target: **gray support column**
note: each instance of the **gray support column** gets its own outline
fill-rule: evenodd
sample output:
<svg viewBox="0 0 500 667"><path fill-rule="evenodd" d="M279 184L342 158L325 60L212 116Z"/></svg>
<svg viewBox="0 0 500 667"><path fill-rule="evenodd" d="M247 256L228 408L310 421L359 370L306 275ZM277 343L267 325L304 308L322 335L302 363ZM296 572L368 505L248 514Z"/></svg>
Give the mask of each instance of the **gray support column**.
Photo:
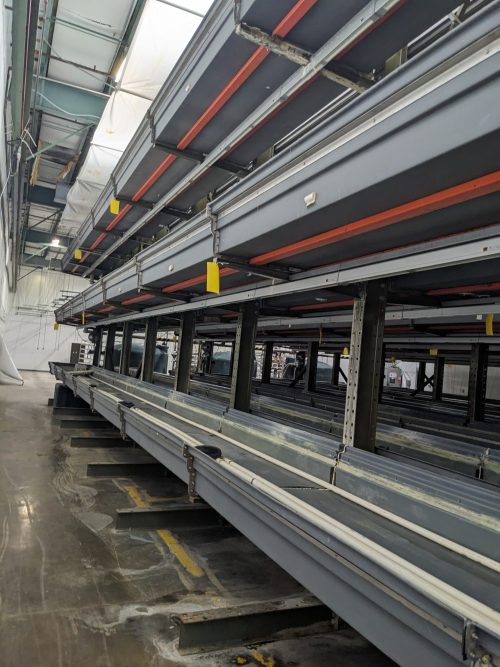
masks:
<svg viewBox="0 0 500 667"><path fill-rule="evenodd" d="M339 385L340 369L341 353L337 352L333 354L333 359L332 374L331 383L334 387Z"/></svg>
<svg viewBox="0 0 500 667"><path fill-rule="evenodd" d="M120 357L120 365L119 370L120 374L127 375L129 374L131 352L133 331L133 322L125 322L123 328L122 341L122 345Z"/></svg>
<svg viewBox="0 0 500 667"><path fill-rule="evenodd" d="M315 341L311 341L308 345L307 358L307 364L304 391L314 392L316 388L317 370L319 346L319 342Z"/></svg>
<svg viewBox="0 0 500 667"><path fill-rule="evenodd" d="M432 397L434 401L442 401L443 385L444 375L445 357L437 357L435 362L433 382L433 395Z"/></svg>
<svg viewBox="0 0 500 667"><path fill-rule="evenodd" d="M152 383L153 379L154 368L156 348L158 325L158 319L155 317L150 317L146 323L144 346L140 379L145 382Z"/></svg>
<svg viewBox="0 0 500 667"><path fill-rule="evenodd" d="M107 329L107 334L105 350L104 363L104 369L114 371L113 356L114 350L116 329L116 325L110 325Z"/></svg>
<svg viewBox="0 0 500 667"><path fill-rule="evenodd" d="M265 344L265 348L264 355L262 371L262 383L269 384L271 380L272 363L274 343L273 341L267 341Z"/></svg>
<svg viewBox="0 0 500 667"><path fill-rule="evenodd" d="M258 302L249 302L241 305L238 318L236 338L233 358L234 358L231 384L230 401L230 407L243 411L248 412L250 407L256 336L259 307Z"/></svg>
<svg viewBox="0 0 500 667"><path fill-rule="evenodd" d="M384 388L385 371L386 355L386 347L384 343L382 344L381 361L380 379L379 388L379 403L382 399L382 396Z"/></svg>
<svg viewBox="0 0 500 667"><path fill-rule="evenodd" d="M201 372L206 375L211 373L212 362L213 358L213 350L214 344L210 341L206 341L202 344L201 351L202 356L201 361Z"/></svg>
<svg viewBox="0 0 500 667"><path fill-rule="evenodd" d="M426 362L422 361L418 365L418 369L416 382L416 386L417 392L423 391L425 386L426 372Z"/></svg>
<svg viewBox="0 0 500 667"><path fill-rule="evenodd" d="M177 354L177 362L174 389L180 392L189 393L190 374L191 370L192 356L196 319L195 312L190 311L183 314L182 319L178 345Z"/></svg>
<svg viewBox="0 0 500 667"><path fill-rule="evenodd" d="M93 366L99 366L102 347L102 328L96 328L94 331L94 336L95 344L94 342L93 362Z"/></svg>
<svg viewBox="0 0 500 667"><path fill-rule="evenodd" d="M345 445L353 446L374 452L375 445L381 365L383 348L383 339L386 302L386 287L384 283L366 283L361 292L360 297L355 299L352 325L344 427L343 441Z"/></svg>
<svg viewBox="0 0 500 667"><path fill-rule="evenodd" d="M472 344L469 375L468 394L468 421L483 421L485 414L486 391L487 385L488 357L489 348L488 344L482 343Z"/></svg>

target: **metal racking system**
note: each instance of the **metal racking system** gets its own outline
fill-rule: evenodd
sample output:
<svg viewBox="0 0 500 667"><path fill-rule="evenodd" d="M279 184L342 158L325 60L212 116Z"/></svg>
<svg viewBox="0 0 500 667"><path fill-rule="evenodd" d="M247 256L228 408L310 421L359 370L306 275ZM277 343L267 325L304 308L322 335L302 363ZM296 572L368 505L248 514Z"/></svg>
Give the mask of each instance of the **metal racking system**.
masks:
<svg viewBox="0 0 500 667"><path fill-rule="evenodd" d="M65 269L91 278L94 284L56 311L57 322L91 327L95 350L92 367L51 366L63 384L155 457L336 612L401 665L500 664L498 483L500 475L497 402L487 399L488 368L499 366L500 341L494 319L500 310L498 272L500 250L498 145L500 137L500 2L457 2L288 0L280 3L220 0L215 2L121 159L110 182L64 258ZM308 349L303 385L293 389L269 380L273 343L293 342ZM194 341L234 341L229 378L191 377ZM382 392L381 370L391 354L420 363L417 392ZM334 354L337 365L346 343L350 354L346 387L319 387L315 370L320 349ZM155 374L154 361L159 330L179 333L174 376ZM464 400L442 394L446 359L470 365L468 395ZM144 351L137 379L130 378L131 337L139 330L144 334ZM215 258L221 267L222 292L205 294L205 264ZM265 344L262 382L252 381L256 341ZM117 216L108 210L112 198L121 201ZM121 334L119 366L112 359ZM426 377L426 363L433 363L433 377ZM421 394L427 383L433 386L432 396Z"/></svg>

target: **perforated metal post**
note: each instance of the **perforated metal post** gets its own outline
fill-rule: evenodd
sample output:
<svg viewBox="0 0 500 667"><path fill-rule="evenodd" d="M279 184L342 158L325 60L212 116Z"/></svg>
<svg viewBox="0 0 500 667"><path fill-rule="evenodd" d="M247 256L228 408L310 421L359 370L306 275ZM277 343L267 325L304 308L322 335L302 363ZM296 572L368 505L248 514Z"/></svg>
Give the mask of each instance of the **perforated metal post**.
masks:
<svg viewBox="0 0 500 667"><path fill-rule="evenodd" d="M376 429L383 343L384 322L386 303L386 287L384 283L369 283L361 289L360 297L354 300L353 319L351 335L349 368L346 398L343 444L373 451L375 447Z"/></svg>
<svg viewBox="0 0 500 667"><path fill-rule="evenodd" d="M250 302L242 305L239 312L235 345L230 397L230 407L243 411L248 412L250 408L252 381L254 365L254 356L259 308L258 302Z"/></svg>
<svg viewBox="0 0 500 667"><path fill-rule="evenodd" d="M263 363L262 372L262 383L269 384L271 380L272 364L274 341L266 341L265 346Z"/></svg>
<svg viewBox="0 0 500 667"><path fill-rule="evenodd" d="M93 355L93 366L99 367L102 345L102 328L98 328L94 330L94 337L95 343Z"/></svg>
<svg viewBox="0 0 500 667"><path fill-rule="evenodd" d="M443 385L444 376L445 358L440 356L436 358L434 370L433 385L433 395L432 397L434 401L442 401Z"/></svg>
<svg viewBox="0 0 500 667"><path fill-rule="evenodd" d="M468 421L483 421L485 414L485 408L487 381L488 361L489 345L482 343L472 344L469 375L468 394Z"/></svg>
<svg viewBox="0 0 500 667"><path fill-rule="evenodd" d="M152 317L147 320L145 334L144 347L140 379L145 382L153 383L153 379L155 358L158 326L158 318Z"/></svg>
<svg viewBox="0 0 500 667"><path fill-rule="evenodd" d="M116 325L113 324L108 327L107 332L104 361L104 369L114 371L114 365L113 360L115 341L116 329Z"/></svg>
<svg viewBox="0 0 500 667"><path fill-rule="evenodd" d="M304 390L313 392L316 388L317 371L319 344L317 341L312 341L308 343L307 358L307 364Z"/></svg>
<svg viewBox="0 0 500 667"><path fill-rule="evenodd" d="M189 388L194 336L195 330L195 312L185 312L182 317L177 354L177 360L174 390L185 393L189 393Z"/></svg>
<svg viewBox="0 0 500 667"><path fill-rule="evenodd" d="M125 322L123 327L122 340L122 344L120 358L120 365L119 370L120 374L127 375L129 374L131 350L132 346L133 326L133 322Z"/></svg>

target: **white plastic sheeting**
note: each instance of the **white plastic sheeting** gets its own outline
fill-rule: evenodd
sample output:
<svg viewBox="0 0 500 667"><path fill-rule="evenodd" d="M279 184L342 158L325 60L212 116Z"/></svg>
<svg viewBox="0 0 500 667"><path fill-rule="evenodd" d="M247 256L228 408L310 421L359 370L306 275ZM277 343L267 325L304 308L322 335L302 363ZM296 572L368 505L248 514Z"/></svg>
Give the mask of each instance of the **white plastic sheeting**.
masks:
<svg viewBox="0 0 500 667"><path fill-rule="evenodd" d="M21 385L23 384L23 380L16 367L0 333L0 384L8 384Z"/></svg>
<svg viewBox="0 0 500 667"><path fill-rule="evenodd" d="M121 155L132 138L152 101L160 89L201 21L200 16L158 0L147 0L138 26L120 73L117 87L110 97L93 137L89 152L76 181L69 193L60 223L61 228L66 229L83 223L101 193ZM206 13L212 0L176 0L175 4L200 13Z"/></svg>
<svg viewBox="0 0 500 667"><path fill-rule="evenodd" d="M48 360L69 361L71 342L83 342L83 334L74 327L61 325L54 331L54 307L58 299L80 291L88 286L88 282L81 278L56 271L38 270L30 273L30 267L22 267L18 288L12 299L5 326L4 341L10 352L13 362L18 369L25 370L48 371Z"/></svg>

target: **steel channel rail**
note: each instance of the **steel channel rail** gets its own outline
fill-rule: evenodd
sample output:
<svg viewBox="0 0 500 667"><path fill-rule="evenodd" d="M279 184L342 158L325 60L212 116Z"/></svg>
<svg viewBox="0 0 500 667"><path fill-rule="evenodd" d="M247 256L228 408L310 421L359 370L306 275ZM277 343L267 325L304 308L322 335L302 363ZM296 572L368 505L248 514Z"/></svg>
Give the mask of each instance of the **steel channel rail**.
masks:
<svg viewBox="0 0 500 667"><path fill-rule="evenodd" d="M499 655L500 645L498 612L365 536L332 518L319 509L237 462L223 457L215 461L199 450L200 436L192 436L194 421L189 426L190 436L182 428L174 427L164 409L157 409L166 402L152 387L135 382L136 390L145 393L149 400L114 386L112 375L99 372L90 377L61 370L57 374L76 393L89 403L90 384L98 384L91 390L93 407L131 437L176 474L187 481L188 473L182 447L194 458L197 492L210 504L315 594L400 664L418 667L423 664L455 665L481 658L484 664ZM311 488L312 482L297 469L296 474ZM124 398L133 399L135 407L122 407ZM219 439L221 450L225 450L224 439ZM110 383L102 379L111 376ZM469 635L472 626L474 639Z"/></svg>

